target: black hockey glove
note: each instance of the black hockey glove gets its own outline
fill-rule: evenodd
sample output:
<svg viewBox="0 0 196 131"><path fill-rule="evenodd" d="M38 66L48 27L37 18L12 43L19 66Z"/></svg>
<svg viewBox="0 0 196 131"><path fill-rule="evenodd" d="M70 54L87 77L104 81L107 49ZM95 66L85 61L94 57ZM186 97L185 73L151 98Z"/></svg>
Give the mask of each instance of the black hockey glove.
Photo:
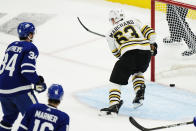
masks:
<svg viewBox="0 0 196 131"><path fill-rule="evenodd" d="M39 93L44 92L45 91L47 87L45 81L44 83L44 78L41 76L39 76L39 80L40 79L34 86L34 90Z"/></svg>
<svg viewBox="0 0 196 131"><path fill-rule="evenodd" d="M157 52L158 45L155 43L151 44L150 43L151 49L151 54L152 56L156 56Z"/></svg>

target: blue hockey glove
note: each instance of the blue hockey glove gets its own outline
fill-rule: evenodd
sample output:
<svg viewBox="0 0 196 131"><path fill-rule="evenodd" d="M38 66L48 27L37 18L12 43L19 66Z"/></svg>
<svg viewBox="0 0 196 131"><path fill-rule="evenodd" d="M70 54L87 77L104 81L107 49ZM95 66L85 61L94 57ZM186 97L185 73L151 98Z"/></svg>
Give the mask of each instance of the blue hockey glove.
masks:
<svg viewBox="0 0 196 131"><path fill-rule="evenodd" d="M196 126L196 117L194 117L193 121L194 123L195 128Z"/></svg>
<svg viewBox="0 0 196 131"><path fill-rule="evenodd" d="M47 87L45 81L44 83L44 79L41 75L40 77L39 75L40 81L34 85L34 90L39 93L44 92L45 91Z"/></svg>
<svg viewBox="0 0 196 131"><path fill-rule="evenodd" d="M152 56L156 56L157 52L158 45L156 43L152 43L154 44L151 44L151 54Z"/></svg>

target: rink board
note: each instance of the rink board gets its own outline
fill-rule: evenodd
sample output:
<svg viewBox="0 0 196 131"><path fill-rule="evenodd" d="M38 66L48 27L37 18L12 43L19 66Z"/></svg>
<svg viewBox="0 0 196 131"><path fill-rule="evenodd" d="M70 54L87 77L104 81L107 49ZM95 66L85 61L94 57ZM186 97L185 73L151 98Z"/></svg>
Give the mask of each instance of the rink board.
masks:
<svg viewBox="0 0 196 131"><path fill-rule="evenodd" d="M147 87L146 90L144 105L137 109L133 109L132 101L135 95L132 86L125 86L121 89L122 93L122 98L124 101L124 103L119 113L122 115L131 116L145 119L158 120L179 120L192 119L196 114L196 93L194 93L176 88L168 87L154 83L150 82L146 82ZM99 109L103 108L108 106L108 90L107 85L104 85L99 87L85 91L78 92L75 94L78 100L94 108ZM130 85L132 84L131 82Z"/></svg>

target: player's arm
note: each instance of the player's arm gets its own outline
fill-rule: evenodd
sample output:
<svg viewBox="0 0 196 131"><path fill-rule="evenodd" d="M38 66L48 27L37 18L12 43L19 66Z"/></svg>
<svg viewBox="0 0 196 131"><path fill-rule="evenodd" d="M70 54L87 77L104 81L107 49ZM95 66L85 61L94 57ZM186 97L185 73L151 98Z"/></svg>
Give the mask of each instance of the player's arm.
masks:
<svg viewBox="0 0 196 131"><path fill-rule="evenodd" d="M34 84L38 82L39 80L39 76L37 75L36 68L36 60L39 54L37 48L33 46L30 47L26 50L22 61L21 68L21 74L29 81Z"/></svg>
<svg viewBox="0 0 196 131"><path fill-rule="evenodd" d="M144 37L145 38L148 40L149 40L151 49L151 55L154 56L157 54L157 50L158 46L155 40L156 40L156 33L155 32L152 28L147 25L143 25L139 20L135 20L135 22L140 30Z"/></svg>
<svg viewBox="0 0 196 131"><path fill-rule="evenodd" d="M152 56L156 56L157 52L158 45L157 44L155 40L156 40L156 34L154 30L150 27L148 25L144 25L141 29L141 31L144 37L149 40L151 49L151 54Z"/></svg>
<svg viewBox="0 0 196 131"><path fill-rule="evenodd" d="M109 36L107 36L106 39L108 43L109 48L114 56L118 58L122 55L121 54L120 50L116 47L115 42L115 40Z"/></svg>
<svg viewBox="0 0 196 131"><path fill-rule="evenodd" d="M149 26L148 25L144 25L140 20L136 19L134 19L134 22L136 25L140 30L144 37L145 38L149 40L151 42L149 43L154 43L156 38L156 34L154 30Z"/></svg>
<svg viewBox="0 0 196 131"><path fill-rule="evenodd" d="M150 40L150 43L154 43L156 38L156 34L154 30L150 27L148 25L144 25L143 27L142 25L141 31L143 35L146 39Z"/></svg>
<svg viewBox="0 0 196 131"><path fill-rule="evenodd" d="M38 76L37 72L36 71L36 60L39 54L39 53L36 47L34 46L32 46L28 48L25 53L24 57L22 61L21 68L21 74L29 81L33 84L35 85L35 89L37 92L41 92L45 91L46 87L46 85L44 81L44 78L42 76Z"/></svg>
<svg viewBox="0 0 196 131"><path fill-rule="evenodd" d="M17 131L28 131L28 126L31 118L34 112L35 105L34 105L30 107L25 114L23 118Z"/></svg>

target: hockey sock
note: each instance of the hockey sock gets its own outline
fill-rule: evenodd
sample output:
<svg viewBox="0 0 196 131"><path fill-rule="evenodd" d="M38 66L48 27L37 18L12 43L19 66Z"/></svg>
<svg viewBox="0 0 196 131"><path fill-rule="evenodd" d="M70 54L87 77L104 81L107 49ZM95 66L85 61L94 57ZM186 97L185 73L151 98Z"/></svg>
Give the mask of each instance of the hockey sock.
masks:
<svg viewBox="0 0 196 131"><path fill-rule="evenodd" d="M111 82L112 89L110 89L109 94L109 101L110 105L118 104L120 101L121 96L120 85L112 83Z"/></svg>
<svg viewBox="0 0 196 131"><path fill-rule="evenodd" d="M144 78L143 73L135 73L132 78L133 86L135 92L136 94L139 89L140 91L141 85L144 85Z"/></svg>

